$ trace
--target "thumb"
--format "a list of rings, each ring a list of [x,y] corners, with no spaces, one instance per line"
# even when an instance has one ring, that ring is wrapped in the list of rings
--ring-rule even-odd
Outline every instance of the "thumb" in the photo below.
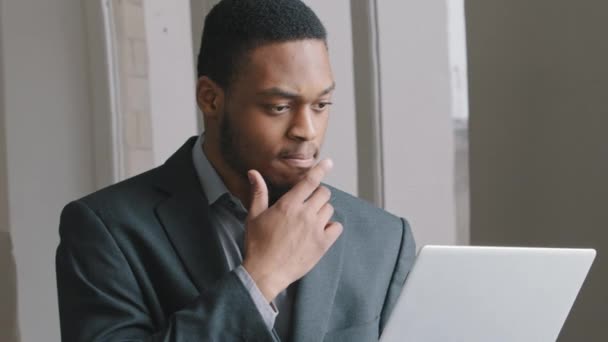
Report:
[[[249,215],[251,218],[255,218],[268,208],[268,191],[267,186],[263,178],[260,173],[256,170],[250,170],[247,175],[251,184],[251,202],[249,210]]]

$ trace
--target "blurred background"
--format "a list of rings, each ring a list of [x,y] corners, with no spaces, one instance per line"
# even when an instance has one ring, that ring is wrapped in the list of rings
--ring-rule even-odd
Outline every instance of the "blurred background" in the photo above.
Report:
[[[419,247],[426,244],[503,245],[597,248],[599,254],[583,289],[560,336],[560,341],[608,341],[608,292],[608,268],[604,254],[608,249],[608,124],[608,2],[552,0],[521,1],[473,0],[416,1],[362,0],[305,0],[318,14],[328,28],[330,52],[337,85],[324,154],[333,158],[336,166],[327,182],[410,220]],[[0,0],[0,341],[60,341],[53,253],[58,243],[59,212],[67,202],[163,163],[187,138],[203,130],[194,99],[195,65],[204,17],[215,0]]]

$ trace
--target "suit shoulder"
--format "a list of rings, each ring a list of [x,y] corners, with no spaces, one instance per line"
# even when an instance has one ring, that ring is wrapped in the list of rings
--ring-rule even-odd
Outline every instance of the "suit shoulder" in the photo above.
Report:
[[[371,229],[380,229],[397,230],[401,235],[404,227],[407,227],[407,221],[383,209],[379,208],[367,201],[356,197],[339,189],[326,185],[332,191],[332,202],[335,208],[345,215],[347,221]]]
[[[76,200],[83,203],[94,211],[113,211],[122,208],[131,208],[135,205],[145,203],[158,196],[159,192],[153,185],[153,181],[158,171],[158,167],[111,185],[105,187]]]

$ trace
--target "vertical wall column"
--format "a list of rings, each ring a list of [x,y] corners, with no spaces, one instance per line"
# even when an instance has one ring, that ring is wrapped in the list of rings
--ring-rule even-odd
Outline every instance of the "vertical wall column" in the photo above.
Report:
[[[10,233],[8,175],[8,168],[6,138],[5,112],[4,89],[5,77],[4,79],[3,44],[4,40],[3,33],[3,9],[0,3],[0,275],[2,275],[2,281],[0,281],[0,341],[13,342],[18,342],[17,307],[17,289],[16,268],[13,253],[11,233]]]
[[[455,218],[453,112],[457,110],[454,106],[454,96],[464,96],[452,90],[452,68],[451,49],[465,49],[464,38],[450,41],[456,37],[451,35],[448,19],[451,14],[446,1],[376,1],[378,38],[383,162],[383,171],[386,209],[410,220],[419,247],[428,244],[447,244],[468,243],[467,234],[459,234],[456,227]]]
[[[382,129],[381,115],[379,53],[377,10],[375,1],[369,1],[351,0],[351,6],[353,45],[354,76],[356,101],[356,121],[359,197],[368,201],[379,207],[384,207],[385,196],[383,166]]]

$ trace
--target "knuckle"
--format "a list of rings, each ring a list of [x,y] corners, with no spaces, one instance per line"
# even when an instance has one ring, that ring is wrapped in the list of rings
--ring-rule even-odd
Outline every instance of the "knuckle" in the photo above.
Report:
[[[343,225],[338,223],[337,227],[336,228],[337,233],[336,234],[337,237],[341,236],[344,230],[343,226],[341,226]]]
[[[287,213],[290,212],[290,204],[287,202],[283,200],[280,200],[276,202],[275,206],[277,210],[283,213]]]
[[[342,230],[342,226],[341,223],[337,222],[331,222],[330,226],[332,234],[334,232],[335,232],[339,234]]]
[[[305,176],[304,180],[307,184],[317,187],[320,182],[318,178],[315,173],[311,172],[310,172]]]
[[[328,216],[332,216],[333,215],[335,210],[333,206],[331,204],[327,203],[326,203],[322,209],[322,213]]]
[[[261,187],[255,187],[254,190],[254,196],[260,196],[264,195],[265,192],[264,191]]]
[[[316,220],[317,215],[313,212],[309,210],[307,210],[302,213],[303,217],[303,219],[307,222],[315,222]]]
[[[325,186],[320,186],[319,189],[320,192],[324,197],[325,198],[329,199],[331,196],[331,191]]]

